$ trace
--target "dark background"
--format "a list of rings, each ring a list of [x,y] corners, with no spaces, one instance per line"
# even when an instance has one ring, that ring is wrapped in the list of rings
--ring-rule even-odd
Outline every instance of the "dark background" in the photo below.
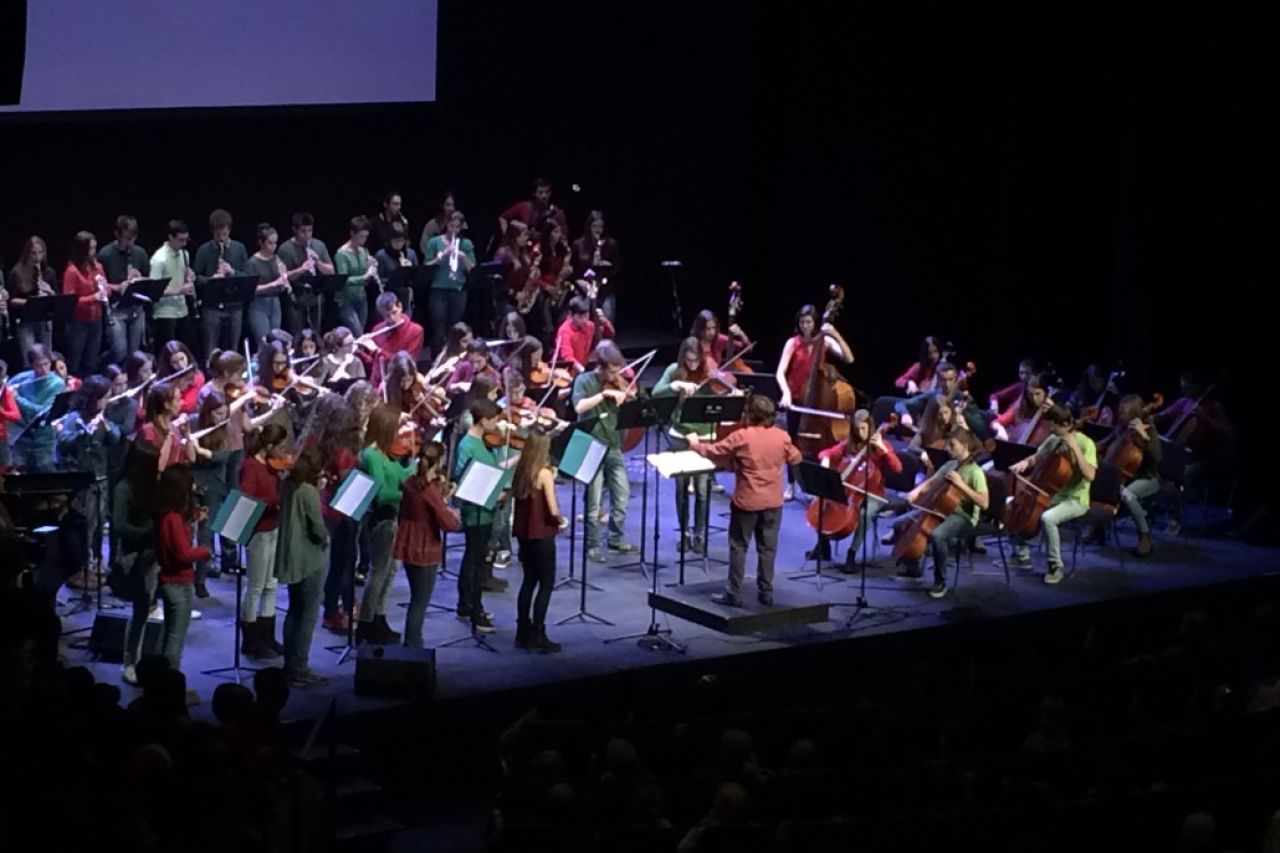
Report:
[[[1224,396],[1257,459],[1243,499],[1256,501],[1271,472],[1268,384],[1277,178],[1275,20],[1259,7],[1147,11],[1035,4],[978,7],[866,4],[841,12],[814,5],[445,2],[440,3],[438,102],[421,106],[0,119],[0,255],[8,266],[28,232],[44,235],[58,264],[75,229],[88,228],[107,240],[115,214],[128,210],[140,218],[143,246],[155,248],[171,215],[186,218],[200,240],[209,209],[224,205],[237,217],[236,236],[247,241],[261,219],[283,227],[296,208],[316,213],[319,237],[336,247],[352,214],[374,212],[384,189],[400,188],[415,235],[445,187],[453,187],[482,248],[505,204],[527,196],[534,175],[548,175],[576,233],[590,207],[603,207],[629,267],[619,310],[623,326],[669,326],[671,297],[659,260],[680,258],[686,320],[703,305],[724,313],[729,279],[744,283],[745,325],[772,363],[801,302],[823,302],[827,282],[841,281],[849,294],[840,324],[859,358],[848,374],[858,387],[879,394],[911,362],[923,334],[943,335],[978,365],[977,390],[1011,381],[1020,355],[1050,359],[1070,382],[1089,361],[1129,368],[1128,389],[1177,396],[1177,373],[1190,366],[1225,380]]]

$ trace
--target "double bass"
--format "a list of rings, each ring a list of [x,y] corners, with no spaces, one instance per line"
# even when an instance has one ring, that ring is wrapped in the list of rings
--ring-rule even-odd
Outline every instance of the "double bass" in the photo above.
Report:
[[[849,417],[856,409],[856,396],[852,387],[826,358],[827,344],[822,327],[836,319],[843,304],[844,292],[842,286],[832,283],[829,288],[830,297],[817,328],[814,341],[811,345],[815,347],[810,373],[804,387],[804,406],[793,406],[801,415],[797,435],[796,445],[804,455],[812,457],[825,448],[847,439],[850,427]]]
[[[812,501],[806,511],[806,520],[810,527],[832,539],[842,539],[853,534],[860,522],[862,504],[871,485],[872,465],[867,455],[871,445],[869,441],[840,471],[840,476],[849,494],[848,503],[838,503],[817,498]],[[882,435],[898,423],[897,415],[893,413],[888,421],[880,425],[876,433]]]

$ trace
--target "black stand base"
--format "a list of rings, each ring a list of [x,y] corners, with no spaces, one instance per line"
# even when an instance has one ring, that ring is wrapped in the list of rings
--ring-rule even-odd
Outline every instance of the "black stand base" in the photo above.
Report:
[[[476,631],[472,631],[468,634],[454,639],[441,644],[436,648],[450,648],[469,643],[474,647],[493,653],[497,653],[497,649],[489,643],[484,635]]]

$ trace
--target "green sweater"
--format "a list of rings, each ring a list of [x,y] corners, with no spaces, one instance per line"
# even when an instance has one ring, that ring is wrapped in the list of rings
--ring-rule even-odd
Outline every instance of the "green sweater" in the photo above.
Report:
[[[316,487],[309,483],[294,485],[285,483],[282,494],[275,572],[280,583],[294,584],[325,568],[328,563],[327,554],[329,538],[322,514],[319,493]]]
[[[364,247],[354,251],[339,249],[335,256],[335,273],[347,276],[344,288],[338,295],[339,301],[345,304],[352,304],[365,298],[366,284],[368,280],[367,272],[370,255]]]
[[[651,391],[653,397],[673,396],[678,392],[671,387],[671,383],[676,380],[676,374],[679,367],[679,363],[673,363],[667,367]],[[706,423],[682,423],[680,419],[682,410],[678,407],[673,416],[673,427],[680,433],[687,434],[695,432],[702,436],[714,435],[715,425]],[[704,394],[699,394],[694,396],[712,396],[713,392],[708,391]]]
[[[483,439],[477,438],[467,433],[458,443],[455,456],[454,479],[459,479],[470,463],[474,460],[493,467],[501,467],[501,458],[484,443]],[[495,511],[470,503],[462,503],[461,514],[463,525],[467,527],[487,526],[493,523]]]
[[[373,507],[394,507],[398,514],[402,498],[402,484],[415,470],[416,466],[407,466],[386,456],[376,447],[370,446],[360,453],[360,469],[374,479],[378,487],[373,503]]]

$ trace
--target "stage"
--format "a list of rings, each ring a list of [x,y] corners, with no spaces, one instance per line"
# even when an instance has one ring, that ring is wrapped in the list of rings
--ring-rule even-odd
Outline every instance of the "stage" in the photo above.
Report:
[[[638,555],[608,555],[608,565],[588,563],[588,580],[600,590],[587,590],[586,610],[595,618],[579,619],[579,587],[561,585],[552,596],[547,633],[564,647],[560,654],[537,655],[514,648],[515,602],[521,576],[518,559],[496,575],[510,580],[508,591],[483,595],[498,630],[487,638],[495,653],[467,643],[437,650],[437,702],[684,662],[848,642],[890,632],[920,631],[968,620],[993,620],[1057,608],[1068,608],[1280,573],[1274,552],[1226,539],[1155,534],[1156,551],[1145,561],[1126,555],[1123,569],[1113,541],[1105,547],[1081,545],[1077,570],[1056,587],[1043,583],[1043,553],[1034,552],[1035,571],[1014,571],[1007,587],[993,539],[987,556],[963,557],[959,584],[940,600],[930,599],[926,582],[904,582],[894,578],[886,547],[879,546],[867,575],[866,597],[872,608],[858,612],[859,579],[827,566],[823,578],[789,579],[790,574],[815,568],[803,556],[815,538],[803,519],[804,502],[790,502],[785,508],[775,583],[780,607],[826,608],[826,619],[745,633],[719,622],[720,630],[659,612],[658,622],[687,653],[643,649],[634,639],[606,642],[625,635],[643,633],[650,624],[650,579],[637,567],[617,568],[638,561]],[[209,699],[221,679],[198,673],[232,665],[235,578],[226,574],[208,584],[213,597],[195,602],[204,617],[191,625],[182,667],[202,702],[191,710],[196,718],[211,718]],[[671,481],[660,481],[659,594],[705,611],[711,619],[758,615],[754,602],[754,551],[748,561],[748,588],[751,610],[736,614],[709,601],[727,572],[723,562],[687,556],[684,589],[667,588],[680,580]],[[317,626],[311,657],[312,670],[330,679],[326,687],[293,691],[285,715],[292,720],[317,716],[336,698],[339,713],[348,714],[387,707],[395,702],[354,695],[354,655],[339,666],[338,655],[324,647],[341,645],[344,639]],[[456,583],[452,575],[438,580],[433,602],[451,609],[427,614],[425,644],[436,647],[469,634],[467,625],[455,618]],[[98,680],[120,684],[128,702],[135,690],[119,681],[120,664],[94,661],[83,647],[88,630],[64,636],[64,652],[70,665],[88,665]],[[641,464],[638,452],[629,463],[633,491],[627,529],[633,545],[641,541]],[[389,623],[399,630],[409,594],[404,573],[397,574]],[[65,632],[90,627],[94,610],[72,615],[60,604]],[[728,492],[712,493],[712,525],[723,526],[728,508]],[[649,521],[643,534],[651,572],[654,498],[650,476]],[[721,530],[712,533],[711,557],[727,558],[727,535]],[[461,558],[461,537],[453,537],[445,565],[454,571]],[[567,576],[568,534],[560,537],[560,577]],[[1136,538],[1131,523],[1121,522],[1121,542],[1131,548]],[[287,604],[287,590],[280,589],[277,637]],[[1067,532],[1062,545],[1069,569],[1073,533]],[[559,487],[563,509],[570,507],[569,485]],[[74,594],[64,589],[59,600],[74,606]],[[103,592],[104,605],[124,606]],[[718,479],[731,489],[732,476],[720,473]],[[955,580],[954,561],[948,570],[948,584]],[[580,572],[581,540],[574,570]]]

